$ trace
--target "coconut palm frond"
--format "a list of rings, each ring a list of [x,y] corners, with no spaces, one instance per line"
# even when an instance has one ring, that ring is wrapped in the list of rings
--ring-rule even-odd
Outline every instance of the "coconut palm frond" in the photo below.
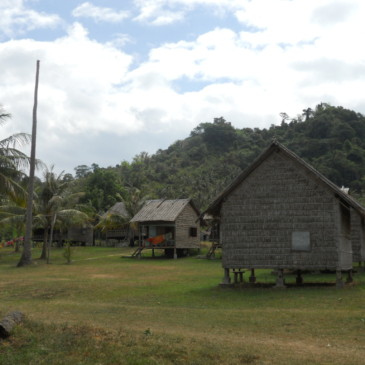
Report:
[[[8,204],[0,206],[0,213],[2,213],[7,214],[5,213],[12,214],[25,214],[25,208],[17,205],[15,204]]]
[[[38,214],[34,216],[33,215],[33,220],[34,228],[42,228],[46,227],[48,222],[47,217],[47,216],[42,214]]]
[[[50,207],[51,206],[56,207],[60,207],[62,205],[63,199],[60,195],[53,195],[51,199],[48,202]]]
[[[16,201],[23,202],[26,200],[27,195],[23,187],[12,179],[0,172],[0,192],[8,196],[11,201],[16,202]]]
[[[120,227],[129,223],[129,218],[116,214],[110,213],[112,214],[107,214],[101,217],[99,222],[98,223],[95,227],[97,229],[101,229],[102,231],[110,229],[115,229],[120,228]]]
[[[66,206],[76,206],[80,199],[85,196],[85,193],[83,192],[77,192],[79,193],[65,194],[66,196],[67,194],[67,202],[64,203],[68,205]]]
[[[1,105],[0,106],[0,125],[4,123],[7,120],[5,119],[11,118],[11,114],[6,112],[5,111]]]
[[[17,225],[24,224],[25,220],[25,218],[24,214],[22,215],[15,215],[9,216],[0,220],[1,224],[5,224],[4,225],[8,224],[13,225]]]
[[[63,223],[71,225],[75,225],[89,222],[90,219],[88,215],[78,210],[74,209],[64,209],[66,210],[62,210],[57,213],[57,216]]]
[[[7,149],[12,147],[14,150],[16,145],[23,146],[29,143],[31,139],[31,135],[26,133],[16,133],[2,140],[0,140],[0,146]]]

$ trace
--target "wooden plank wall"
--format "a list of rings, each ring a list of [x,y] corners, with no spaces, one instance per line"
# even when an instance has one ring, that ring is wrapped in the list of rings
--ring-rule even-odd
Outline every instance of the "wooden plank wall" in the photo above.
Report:
[[[195,222],[198,218],[198,217],[195,211],[190,204],[187,204],[176,220],[176,248],[200,248],[200,229],[199,222]],[[197,237],[190,237],[190,230],[191,226],[197,228]]]

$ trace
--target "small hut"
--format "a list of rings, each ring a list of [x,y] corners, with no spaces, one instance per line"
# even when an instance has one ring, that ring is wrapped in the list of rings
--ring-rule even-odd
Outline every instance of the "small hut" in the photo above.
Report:
[[[244,171],[229,185],[205,211],[219,220],[219,229],[223,255],[222,264],[225,274],[223,283],[228,285],[231,281],[230,274],[234,274],[235,281],[242,281],[244,270],[251,270],[250,282],[255,282],[255,269],[269,268],[277,271],[277,286],[284,286],[284,269],[297,271],[297,284],[302,282],[302,272],[306,270],[327,270],[336,271],[336,282],[338,286],[343,286],[342,273],[348,272],[350,281],[353,260],[365,261],[364,230],[365,209],[349,195],[331,182],[302,159],[279,143],[275,141]]]
[[[132,239],[133,241],[134,232],[130,225],[128,221],[130,217],[124,203],[122,202],[117,202],[105,213],[101,216],[101,222],[97,225],[97,229],[98,228],[102,227],[102,229],[105,233],[105,238],[108,246],[109,241],[128,242]]]
[[[79,244],[83,246],[92,246],[94,243],[94,231],[92,226],[86,223],[82,224],[72,225],[63,230],[55,229],[53,236],[53,241],[58,242],[58,246],[62,246],[65,241],[69,242],[73,244]],[[44,242],[45,236],[45,231],[43,228],[33,229],[32,241],[37,242]],[[50,233],[49,231],[46,237],[49,237]]]
[[[131,219],[131,223],[138,223],[139,231],[139,236],[138,247],[133,256],[140,257],[143,250],[148,249],[152,250],[153,257],[156,249],[163,249],[167,255],[175,258],[188,252],[188,249],[200,248],[200,227],[198,222],[199,212],[193,203],[191,199],[183,199],[167,200],[161,199],[159,200],[151,200],[147,201],[140,211]]]

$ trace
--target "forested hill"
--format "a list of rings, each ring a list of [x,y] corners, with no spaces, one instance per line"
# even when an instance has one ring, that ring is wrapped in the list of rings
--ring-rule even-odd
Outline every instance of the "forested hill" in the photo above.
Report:
[[[125,162],[113,168],[102,169],[97,167],[83,177],[86,191],[90,201],[94,199],[92,191],[95,187],[92,182],[97,180],[95,174],[107,176],[116,175],[119,179],[121,188],[128,186],[136,187],[152,198],[177,198],[192,197],[199,208],[205,208],[209,202],[261,153],[271,142],[275,138],[287,147],[312,165],[337,185],[349,187],[357,195],[365,194],[365,116],[342,107],[334,107],[327,104],[320,104],[314,110],[306,109],[303,114],[293,119],[282,113],[282,121],[280,126],[272,125],[269,129],[247,128],[237,129],[222,117],[214,119],[213,123],[202,123],[193,130],[188,138],[176,142],[167,149],[150,156],[145,151],[136,156],[131,163]],[[112,189],[108,188],[99,199],[97,210],[104,209],[116,199]],[[99,195],[103,192],[99,188]]]

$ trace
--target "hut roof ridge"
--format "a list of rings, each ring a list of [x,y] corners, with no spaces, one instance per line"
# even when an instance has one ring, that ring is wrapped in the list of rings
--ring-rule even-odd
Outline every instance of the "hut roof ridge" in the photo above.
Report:
[[[179,215],[185,207],[189,204],[191,205],[198,215],[200,214],[191,199],[162,199],[148,200],[137,214],[132,218],[130,222],[155,221],[163,221],[174,222]]]
[[[201,215],[202,215],[208,212],[213,212],[217,209],[228,194],[229,194],[242,182],[273,153],[276,151],[283,151],[287,156],[295,161],[316,177],[327,189],[329,189],[355,209],[363,216],[365,216],[365,208],[353,198],[339,187],[323,175],[312,166],[286,147],[275,139],[274,139],[270,145],[254,160],[254,162],[239,174],[225,190],[217,197]]]
[[[128,213],[125,206],[124,202],[117,202],[102,215],[104,217],[108,215],[113,214],[119,215],[123,217],[128,217]]]

